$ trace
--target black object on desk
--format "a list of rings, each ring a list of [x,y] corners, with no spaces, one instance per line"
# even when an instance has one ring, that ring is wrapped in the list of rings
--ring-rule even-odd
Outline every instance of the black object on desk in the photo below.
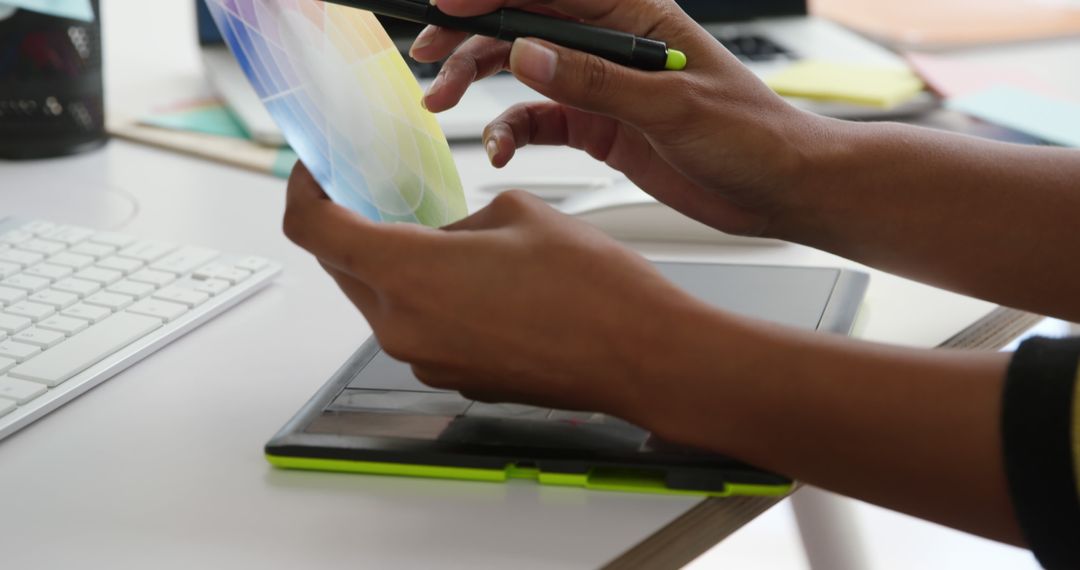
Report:
[[[8,18],[0,20],[0,158],[11,159],[47,158],[72,154],[99,147],[106,141],[102,63],[102,50],[99,0],[92,0],[92,6],[97,17],[93,23],[57,17],[25,10],[18,10]]]

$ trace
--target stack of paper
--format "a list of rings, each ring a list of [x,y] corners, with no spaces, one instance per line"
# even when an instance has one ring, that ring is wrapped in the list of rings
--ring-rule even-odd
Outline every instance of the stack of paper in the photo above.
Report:
[[[1069,147],[1080,147],[1080,101],[1070,98],[1025,68],[974,63],[955,57],[912,53],[907,55],[909,62],[931,89],[946,100],[946,107],[986,122],[1020,132],[1050,144]]]
[[[54,16],[91,22],[96,18],[90,0],[0,0],[0,15],[10,13],[11,9],[22,9]]]
[[[856,65],[823,61],[807,60],[795,64],[766,79],[766,83],[779,94],[790,97],[850,103],[885,109],[890,109],[909,101],[925,90],[922,82],[911,70],[901,67],[887,67]]]
[[[906,57],[909,63],[932,90],[942,98],[949,99],[969,95],[1002,85],[1006,85],[1046,95],[1057,95],[1057,90],[1033,74],[1027,69],[1014,66],[973,63],[955,57],[917,53],[907,53]]]
[[[108,130],[114,136],[124,139],[280,177],[287,178],[298,158],[296,153],[288,147],[268,147],[251,140],[242,125],[221,102],[214,100],[196,100],[172,104],[150,115],[136,119],[125,117],[110,116]]]

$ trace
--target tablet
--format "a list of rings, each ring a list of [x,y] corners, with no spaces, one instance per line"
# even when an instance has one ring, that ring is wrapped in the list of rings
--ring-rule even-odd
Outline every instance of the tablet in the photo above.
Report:
[[[373,339],[360,348],[264,448],[269,462],[280,468],[500,482],[523,478],[547,485],[572,486],[595,490],[712,496],[779,496],[790,492],[793,481],[780,474],[771,473],[726,457],[661,441],[644,429],[617,418],[596,413],[558,410],[513,404],[490,404],[470,401],[457,393],[430,389],[414,378],[410,367],[388,357]],[[749,266],[685,263],[657,263],[658,270],[688,292],[724,310],[821,333],[849,334],[868,285],[868,275],[843,269]]]

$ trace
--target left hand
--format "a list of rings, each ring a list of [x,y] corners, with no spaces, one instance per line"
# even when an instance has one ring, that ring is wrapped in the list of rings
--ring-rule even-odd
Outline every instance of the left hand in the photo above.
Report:
[[[290,180],[284,230],[291,240],[314,254],[367,319],[386,353],[411,365],[420,380],[434,387],[456,390],[475,400],[509,402],[609,413],[646,425],[649,421],[642,414],[658,376],[650,371],[676,341],[679,321],[702,306],[664,278],[647,261],[591,227],[555,211],[541,201],[522,192],[507,192],[478,213],[441,231],[413,225],[373,223],[328,200],[304,166],[298,164]]]

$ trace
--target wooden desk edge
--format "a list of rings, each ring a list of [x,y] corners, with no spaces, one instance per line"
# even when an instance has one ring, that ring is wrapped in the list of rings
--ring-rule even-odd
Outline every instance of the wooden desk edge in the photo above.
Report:
[[[688,564],[785,498],[743,498],[705,500],[604,566],[608,570],[629,568],[678,569]],[[1044,317],[1008,308],[999,307],[942,344],[940,348],[979,350],[999,350],[1044,319]]]

